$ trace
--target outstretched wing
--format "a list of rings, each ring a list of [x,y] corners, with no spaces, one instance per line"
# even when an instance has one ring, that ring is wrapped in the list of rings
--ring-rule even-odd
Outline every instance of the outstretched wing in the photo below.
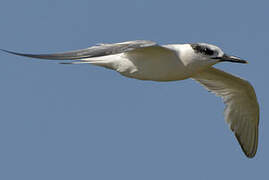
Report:
[[[3,51],[12,54],[16,55],[42,59],[57,60],[78,60],[86,58],[97,57],[115,54],[132,51],[132,50],[153,46],[157,46],[157,43],[156,43],[152,41],[141,40],[137,40],[135,41],[131,41],[119,43],[111,44],[102,44],[84,49],[66,52],[61,53],[49,54],[28,54],[15,52],[1,49]]]
[[[259,109],[259,107],[254,89],[253,88],[250,83],[242,79],[212,67],[207,70],[196,75],[192,78],[201,83],[207,89],[211,91],[217,95],[222,97],[226,106],[224,114],[226,122],[230,125],[231,130],[234,132],[236,137],[240,144],[242,149],[247,157],[251,158],[255,156],[257,150],[258,140]]]

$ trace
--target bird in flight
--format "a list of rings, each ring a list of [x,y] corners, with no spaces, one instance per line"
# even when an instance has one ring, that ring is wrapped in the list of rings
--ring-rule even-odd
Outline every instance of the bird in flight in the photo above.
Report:
[[[220,62],[247,63],[247,61],[234,56],[230,56],[226,54],[217,46],[205,43],[159,45],[153,41],[139,40],[135,41],[131,41],[112,44],[101,44],[84,49],[62,53],[46,54],[27,54],[4,50],[1,50],[16,55],[42,59],[57,60],[61,60],[60,64],[92,64],[114,70],[124,76],[141,80],[162,81],[173,81],[182,80],[190,78],[198,82],[210,91],[221,97],[226,105],[224,113],[226,122],[234,133],[243,151],[247,157],[252,158],[256,155],[258,141],[259,107],[254,89],[250,83],[245,80],[215,68],[211,66]]]

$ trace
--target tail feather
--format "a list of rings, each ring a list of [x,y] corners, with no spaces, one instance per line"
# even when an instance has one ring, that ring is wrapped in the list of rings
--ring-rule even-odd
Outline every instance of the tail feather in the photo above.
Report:
[[[86,61],[78,61],[74,62],[61,62],[58,64],[89,64],[92,62]]]
[[[114,69],[115,70],[113,63],[113,62],[105,60],[77,60],[79,61],[65,62],[59,62],[59,64],[64,64],[68,65],[75,64],[93,64],[91,65],[99,66],[110,69]]]

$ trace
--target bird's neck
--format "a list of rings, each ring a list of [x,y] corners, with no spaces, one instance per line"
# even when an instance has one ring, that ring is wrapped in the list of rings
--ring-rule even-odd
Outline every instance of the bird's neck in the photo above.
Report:
[[[164,46],[174,51],[177,55],[182,64],[185,66],[187,71],[194,72],[198,72],[211,66],[215,64],[213,61],[213,63],[209,61],[203,60],[202,61],[202,57],[199,57],[194,51],[190,44],[174,44],[170,45]]]
[[[179,58],[179,59],[185,66],[189,66],[189,65],[194,63],[195,59],[195,58],[192,47],[191,48],[190,44],[173,44],[169,45],[165,45],[165,47],[170,49],[174,51]]]

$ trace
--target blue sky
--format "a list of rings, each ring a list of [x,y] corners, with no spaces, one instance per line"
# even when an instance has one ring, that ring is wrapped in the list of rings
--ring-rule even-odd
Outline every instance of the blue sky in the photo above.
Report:
[[[66,66],[51,62],[25,58],[0,53],[0,101],[0,179],[10,180],[21,179],[29,180],[88,179],[100,180],[115,179],[119,180],[208,179],[263,179],[268,176],[269,149],[268,112],[268,64],[269,37],[268,10],[269,2],[264,0],[259,2],[238,0],[208,1],[192,1],[116,0],[112,1],[96,0],[82,0],[78,1],[68,0],[2,0],[0,8],[1,32],[0,48],[28,53],[49,53],[84,48],[100,43],[108,43],[139,39],[155,40],[160,44],[198,42],[205,42],[218,45],[226,52],[249,60],[248,65],[224,63],[215,66],[249,80],[255,88],[260,105],[260,132],[258,152],[254,159],[247,159],[241,151],[240,147],[224,120],[223,113],[224,106],[220,99],[209,93],[197,83],[191,80],[165,83],[147,82],[125,78],[114,72],[98,67],[87,65]]]

